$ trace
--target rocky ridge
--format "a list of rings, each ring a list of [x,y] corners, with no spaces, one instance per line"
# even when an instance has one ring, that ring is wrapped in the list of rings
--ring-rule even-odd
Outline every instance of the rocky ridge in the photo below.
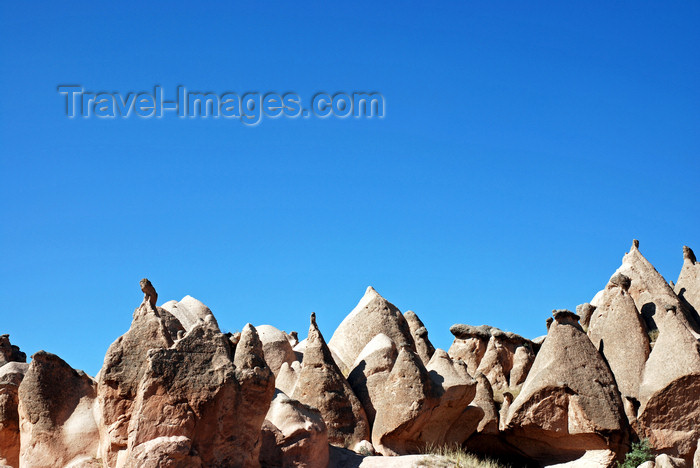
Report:
[[[27,365],[25,354],[4,335],[0,335],[0,466],[16,468],[93,467],[304,467],[417,466],[448,461],[419,456],[430,446],[456,445],[521,466],[612,466],[622,459],[631,441],[648,438],[657,458],[644,466],[700,467],[700,267],[692,250],[684,246],[682,270],[675,284],[668,283],[641,254],[637,240],[599,294],[573,312],[557,309],[547,321],[547,336],[534,341],[490,326],[453,325],[450,330],[455,338],[449,350],[435,349],[419,316],[411,310],[403,313],[371,287],[326,343],[312,314],[308,337],[300,342],[296,332],[287,333],[269,325],[245,325],[238,334],[222,333],[211,309],[190,296],[158,306],[156,289],[146,278],[140,282],[145,299],[134,311],[131,327],[109,347],[101,370],[94,379],[50,352],[38,351]]]

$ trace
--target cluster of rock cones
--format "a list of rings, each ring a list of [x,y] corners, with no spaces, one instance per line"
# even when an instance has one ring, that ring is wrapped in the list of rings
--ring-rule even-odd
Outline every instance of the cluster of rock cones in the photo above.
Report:
[[[0,336],[0,466],[43,468],[72,467],[242,467],[417,466],[423,458],[394,456],[423,453],[427,447],[455,444],[478,453],[508,459],[514,466],[612,466],[626,454],[630,441],[647,438],[657,454],[656,466],[700,467],[700,266],[689,248],[684,248],[684,262],[677,284],[668,283],[640,253],[637,241],[603,290],[575,312],[555,310],[545,337],[531,340],[487,326],[453,325],[455,339],[449,351],[434,348],[418,315],[409,311],[404,314],[370,287],[354,310],[343,321],[326,343],[312,313],[308,337],[300,343],[295,332],[289,334],[268,325],[246,325],[240,333],[222,333],[210,309],[192,297],[156,306],[157,293],[146,279],[140,284],[147,296],[134,313],[131,328],[111,345],[96,378],[74,369],[56,355],[39,350],[26,365],[26,356],[4,335]]]

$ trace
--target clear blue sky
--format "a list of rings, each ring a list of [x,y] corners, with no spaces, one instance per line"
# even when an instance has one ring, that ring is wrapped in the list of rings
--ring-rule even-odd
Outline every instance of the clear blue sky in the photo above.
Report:
[[[0,330],[29,354],[44,349],[95,375],[111,342],[128,329],[133,310],[143,299],[137,282],[144,276],[153,280],[162,302],[191,294],[211,307],[224,330],[240,330],[246,322],[270,324],[305,335],[313,310],[327,339],[370,284],[402,310],[414,309],[424,321],[435,346],[449,348],[451,323],[489,324],[533,338],[545,332],[545,319],[553,308],[573,308],[603,287],[636,236],[642,251],[668,279],[675,279],[681,266],[683,243],[700,249],[700,5],[696,2],[580,2],[580,6],[554,2],[409,2],[387,6],[365,1],[330,7],[327,2],[115,3],[1,2],[0,7],[0,216],[0,302],[3,306]],[[307,97],[319,91],[379,91],[387,99],[385,119],[276,119],[251,128],[230,120],[139,119],[67,119],[58,84],[79,84],[91,91],[149,91],[157,84],[172,94],[179,83],[200,92],[293,91]]]

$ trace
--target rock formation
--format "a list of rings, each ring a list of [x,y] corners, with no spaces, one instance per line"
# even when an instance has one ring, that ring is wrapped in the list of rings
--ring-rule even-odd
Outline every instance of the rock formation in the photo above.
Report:
[[[374,425],[376,413],[374,402],[378,400],[384,391],[384,386],[398,355],[398,350],[396,345],[387,335],[380,333],[373,338],[364,348],[356,360],[348,377],[348,381],[365,410],[370,425]]]
[[[406,342],[415,353],[416,349],[409,325],[401,312],[396,307],[381,296],[370,286],[358,304],[336,329],[328,344],[337,354],[342,363],[337,363],[341,367],[350,367],[367,343],[379,333],[383,333],[393,340],[398,346]]]
[[[674,305],[668,305],[655,313],[655,321],[659,329],[659,336],[645,366],[639,392],[640,407],[638,413],[638,418],[640,437],[648,437],[653,448],[690,461],[700,435],[700,373],[700,343],[688,328],[684,319]]]
[[[477,428],[477,433],[491,435],[498,434],[499,428],[499,413],[494,401],[492,388],[487,378],[481,373],[477,373],[474,378],[477,383],[476,393],[472,405],[479,408],[484,414],[479,420]]]
[[[489,326],[454,325],[451,330],[455,338],[448,352],[433,348],[424,325],[413,312],[403,313],[370,288],[326,344],[312,314],[308,338],[299,342],[296,333],[287,334],[270,325],[245,325],[240,333],[222,333],[211,309],[190,296],[157,306],[157,292],[148,279],[140,283],[145,299],[135,310],[130,328],[110,346],[96,380],[44,350],[33,354],[31,364],[7,335],[0,335],[0,465],[14,468],[241,467],[419,466],[447,460],[419,455],[429,446],[456,444],[478,453],[505,458],[515,466],[610,467],[625,454],[628,439],[649,438],[656,459],[648,466],[700,466],[700,320],[697,315],[700,292],[700,268],[691,249],[684,247],[684,264],[676,284],[668,283],[641,254],[636,241],[603,290],[577,309],[581,316],[559,309],[547,321],[548,334],[532,341]]]
[[[616,452],[622,450],[626,441],[627,425],[622,403],[613,375],[609,368],[578,323],[578,316],[567,310],[558,310],[553,313],[554,318],[545,341],[538,354],[520,393],[510,406],[505,424],[508,439],[534,459],[550,462],[557,459],[568,461],[580,457],[585,451],[611,449]]]
[[[428,422],[432,411],[438,405],[438,398],[427,370],[415,352],[409,345],[404,344],[400,349],[396,360],[383,385],[384,391],[379,393],[372,402],[376,412],[372,433],[372,443],[377,451],[385,455],[397,455],[409,453],[420,453],[424,447],[424,443],[420,437],[421,432]]]
[[[484,325],[477,327],[461,324],[455,324],[449,329],[455,337],[448,354],[454,359],[463,360],[467,365],[468,371],[472,376],[481,371],[487,378],[496,394],[496,400],[501,403],[503,393],[507,391],[517,392],[525,380],[535,358],[535,345],[529,340],[510,332],[504,332],[496,328]]]
[[[208,308],[195,299],[187,297],[178,303],[169,303],[170,310],[153,306],[147,297],[136,311],[130,329],[110,347],[99,377],[98,393],[102,411],[101,455],[107,466],[180,466],[185,467],[208,466],[258,466],[262,424],[274,391],[274,376],[264,360],[262,345],[253,326],[247,324],[236,343],[219,331],[216,321]],[[177,329],[179,337],[171,335]],[[183,326],[178,317],[188,326]]]
[[[631,279],[629,290],[630,295],[634,300],[637,308],[644,318],[650,331],[657,328],[656,319],[656,313],[670,306],[674,306],[679,313],[675,314],[675,318],[692,331],[696,338],[700,338],[700,330],[695,315],[678,297],[669,284],[640,252],[638,248],[639,244],[636,240],[628,253],[624,255],[622,264],[614,274],[621,273]]]
[[[589,319],[588,335],[594,345],[610,366],[622,396],[630,401],[633,406],[638,406],[639,388],[644,367],[650,352],[649,337],[644,322],[639,313],[632,298],[628,293],[631,282],[629,278],[619,272],[611,278],[599,301],[599,305],[593,312]],[[632,423],[635,418],[634,411],[627,415]]]
[[[481,414],[475,413],[471,410],[470,404],[476,395],[477,383],[468,373],[466,364],[460,360],[452,360],[448,354],[443,349],[437,349],[426,367],[432,383],[433,390],[438,398],[437,404],[431,413],[427,423],[421,432],[420,438],[427,445],[441,446],[446,445],[460,445],[476,430],[482,418]]]
[[[576,307],[576,312],[578,316],[579,314],[580,319],[580,323],[586,332],[589,326],[591,317],[595,311],[596,307],[589,303],[584,303]]]
[[[4,465],[18,467],[20,454],[20,436],[18,407],[19,401],[19,387],[29,367],[26,363],[26,355],[19,351],[19,347],[12,345],[9,340],[9,335],[0,335],[0,466]]]
[[[700,313],[700,263],[698,263],[695,254],[689,246],[683,246],[684,260],[682,268],[674,288],[674,291],[685,305],[694,311],[696,319]]]
[[[30,468],[50,468],[66,466],[72,463],[97,458],[99,446],[99,432],[94,410],[96,399],[96,382],[82,371],[76,371],[58,356],[40,350],[32,356],[32,361],[18,389],[19,403],[18,407],[21,443],[20,452],[20,466]]]
[[[26,363],[26,354],[20,351],[19,347],[11,344],[9,338],[9,334],[0,335],[0,366],[10,362],[17,362]]]
[[[202,324],[216,331],[220,331],[216,319],[210,309],[200,301],[188,295],[179,301],[169,301],[162,305],[161,309],[164,309],[174,316],[187,333],[198,325]]]
[[[316,323],[315,314],[312,314],[310,327],[303,359],[297,380],[291,393],[291,397],[319,410],[328,429],[328,438],[331,444],[352,449],[363,440],[369,440],[370,430],[366,414],[362,406],[335,362],[327,345]]]
[[[147,278],[140,279],[140,285],[141,289],[144,294],[144,302],[148,302],[152,308],[155,308],[156,306],[158,295],[155,290],[152,284]]]
[[[323,468],[328,467],[329,457],[328,432],[319,410],[290,398],[281,391],[277,391],[272,401],[262,428],[262,447],[260,457],[262,467],[279,468],[277,467]]]
[[[289,340],[289,336],[285,333],[270,325],[261,325],[256,328],[262,343],[266,362],[276,376],[279,374],[280,367],[285,363],[290,365],[297,359]]]
[[[428,332],[422,321],[420,319],[415,312],[409,310],[403,314],[408,323],[410,331],[413,337],[417,352],[424,364],[429,362],[435,351],[435,349],[430,341],[428,337]]]
[[[103,433],[101,439],[101,456],[109,466],[116,466],[118,453],[126,450],[133,407],[139,385],[147,367],[147,356],[150,349],[168,348],[174,343],[173,338],[157,310],[146,299],[134,312],[130,329],[110,346],[105,357],[104,363],[98,377],[98,396],[102,415]]]

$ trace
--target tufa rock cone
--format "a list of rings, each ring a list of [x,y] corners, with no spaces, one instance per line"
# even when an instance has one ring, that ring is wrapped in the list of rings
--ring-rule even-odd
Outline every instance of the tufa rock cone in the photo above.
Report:
[[[639,397],[639,390],[643,369],[650,352],[649,337],[644,322],[628,292],[631,282],[629,278],[619,272],[611,278],[600,300],[599,305],[592,313],[588,330],[588,335],[594,345],[605,359],[609,365],[613,373],[622,397],[637,401]]]
[[[683,246],[684,256],[684,260],[683,265],[674,289],[675,292],[681,300],[682,303],[694,312],[696,322],[700,320],[698,316],[700,313],[700,263],[697,262],[695,255],[689,247]]]
[[[342,362],[337,364],[349,369],[365,346],[379,333],[383,333],[393,340],[398,346],[402,343],[408,343],[412,350],[417,351],[411,332],[409,324],[400,311],[396,307],[381,296],[370,286],[358,304],[342,322],[335,331],[328,344],[335,352]]]
[[[548,334],[538,354],[520,393],[510,406],[505,424],[508,440],[532,458],[547,463],[570,461],[579,457],[582,451],[588,450],[611,449],[616,452],[623,449],[627,435],[627,424],[621,399],[612,373],[579,324],[577,315],[567,310],[558,310],[553,313],[554,319],[549,328]]]
[[[310,327],[303,359],[296,383],[291,393],[291,397],[303,403],[316,408],[320,411],[328,430],[328,439],[331,444],[352,449],[358,444],[369,439],[370,429],[365,411],[333,359],[330,350],[317,326],[315,314],[312,314]]]
[[[435,349],[429,339],[427,330],[423,323],[415,312],[409,310],[403,314],[408,324],[416,346],[416,351],[425,365],[429,362],[435,351]]]

